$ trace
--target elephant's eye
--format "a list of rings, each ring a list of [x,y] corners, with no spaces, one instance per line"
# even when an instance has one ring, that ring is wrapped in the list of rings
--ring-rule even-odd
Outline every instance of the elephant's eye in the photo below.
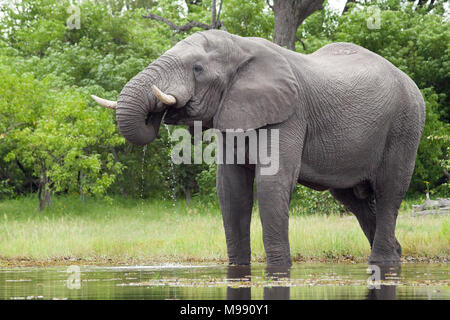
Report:
[[[193,68],[195,73],[201,73],[203,70],[203,68],[200,64],[196,63]]]

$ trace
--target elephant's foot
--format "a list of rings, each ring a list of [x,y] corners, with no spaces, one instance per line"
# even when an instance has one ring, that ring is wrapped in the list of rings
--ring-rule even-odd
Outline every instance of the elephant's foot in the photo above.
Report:
[[[284,267],[288,267],[292,266],[292,260],[290,254],[282,253],[267,253],[267,266],[270,267],[276,267],[280,266]]]
[[[250,258],[233,258],[229,257],[228,260],[228,265],[233,266],[246,266],[250,265]]]
[[[368,264],[385,265],[400,264],[401,260],[402,249],[400,244],[395,237],[392,241],[386,242],[388,241],[383,241],[383,245],[379,244],[378,246],[374,245],[372,249],[371,254],[368,260]]]
[[[370,264],[382,266],[389,265],[396,265],[400,264],[401,260],[400,258],[401,248],[396,246],[392,251],[391,249],[391,253],[384,252],[380,253],[378,253],[373,250],[368,260],[369,265]]]
[[[251,265],[250,261],[246,262],[248,261],[233,261],[229,260],[229,266],[247,266]]]
[[[231,266],[246,266],[250,265],[251,255],[248,253],[244,254],[239,254],[235,255],[229,254],[228,258],[230,267]]]
[[[288,268],[292,266],[292,261],[290,260],[285,261],[281,262],[275,262],[275,263],[268,260],[267,263],[267,267],[279,267]]]
[[[382,256],[384,257],[375,256],[375,257],[371,255],[369,258],[368,263],[369,265],[388,266],[393,266],[401,264],[401,260],[400,258],[395,256],[388,257]]]

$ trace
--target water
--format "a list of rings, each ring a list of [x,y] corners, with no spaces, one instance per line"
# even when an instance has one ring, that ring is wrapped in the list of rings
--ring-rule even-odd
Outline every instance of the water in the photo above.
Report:
[[[141,200],[141,213],[143,216],[144,212],[144,190],[145,178],[144,174],[145,166],[145,159],[147,147],[147,145],[146,144],[143,148],[143,154],[141,164],[141,196],[140,194]]]
[[[268,269],[263,265],[254,265],[250,267],[230,267],[223,265],[202,265],[192,266],[178,265],[97,267],[93,266],[51,267],[0,268],[0,299],[450,299],[450,266],[446,264],[404,264],[400,270],[387,269],[382,271],[382,280],[378,283],[368,282],[375,287],[369,289],[367,280],[370,275],[365,264],[348,265],[340,264],[296,264],[290,270]]]
[[[141,208],[140,212],[143,216],[144,212],[144,199],[145,177],[145,160],[147,148],[148,144],[143,147],[143,152],[141,162],[141,189],[140,187]],[[171,173],[169,177],[169,186],[171,190],[171,195],[173,206],[177,205],[176,204],[176,174],[174,165],[171,158],[169,158],[169,165]],[[165,129],[166,128],[169,139],[170,140],[170,130],[168,125],[164,124]],[[170,141],[168,146],[171,151]]]
[[[169,180],[169,185],[171,189],[171,195],[174,207],[176,204],[176,174],[174,164],[172,160],[172,159],[171,155],[169,159],[169,163],[171,174],[170,178],[169,176],[170,182]],[[170,131],[169,126],[166,124],[164,124],[165,129],[166,128],[169,139],[167,140],[170,141],[171,134]],[[171,150],[171,146],[169,141],[168,143],[168,147],[170,151]]]

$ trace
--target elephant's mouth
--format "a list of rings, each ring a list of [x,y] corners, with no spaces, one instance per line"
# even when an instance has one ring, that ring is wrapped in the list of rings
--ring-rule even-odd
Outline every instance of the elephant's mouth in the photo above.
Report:
[[[164,124],[177,125],[183,124],[187,124],[189,116],[188,111],[189,110],[191,101],[188,101],[183,107],[179,108],[171,107],[167,109],[166,109],[163,120]]]

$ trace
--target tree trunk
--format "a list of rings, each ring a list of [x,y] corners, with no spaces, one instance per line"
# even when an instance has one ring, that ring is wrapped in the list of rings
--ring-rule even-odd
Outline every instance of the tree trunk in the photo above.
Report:
[[[212,0],[211,3],[211,29],[215,29],[216,27],[216,0]]]
[[[288,49],[295,51],[295,46],[296,32],[298,28],[297,20],[294,12],[296,5],[297,0],[274,0],[274,4],[273,8],[274,12],[274,31],[273,42]]]
[[[40,180],[38,193],[39,203],[39,208],[41,212],[47,207],[50,206],[51,202],[51,190],[48,188],[49,180],[46,174],[45,170]]]
[[[79,171],[79,186],[80,198],[82,202],[85,202],[85,194],[83,190],[83,175],[81,171]]]
[[[128,193],[127,193],[122,180],[119,178],[117,181],[117,182],[119,185],[120,192],[123,197],[127,197],[128,195]],[[110,150],[113,155],[115,164],[119,162],[120,161],[117,153],[114,147],[110,147]]]
[[[273,8],[274,14],[274,31],[273,42],[288,49],[295,51],[296,33],[298,28],[305,19],[314,12],[322,9],[324,0],[274,0]]]
[[[189,205],[191,200],[191,188],[188,186],[185,191],[186,200],[186,204]]]

